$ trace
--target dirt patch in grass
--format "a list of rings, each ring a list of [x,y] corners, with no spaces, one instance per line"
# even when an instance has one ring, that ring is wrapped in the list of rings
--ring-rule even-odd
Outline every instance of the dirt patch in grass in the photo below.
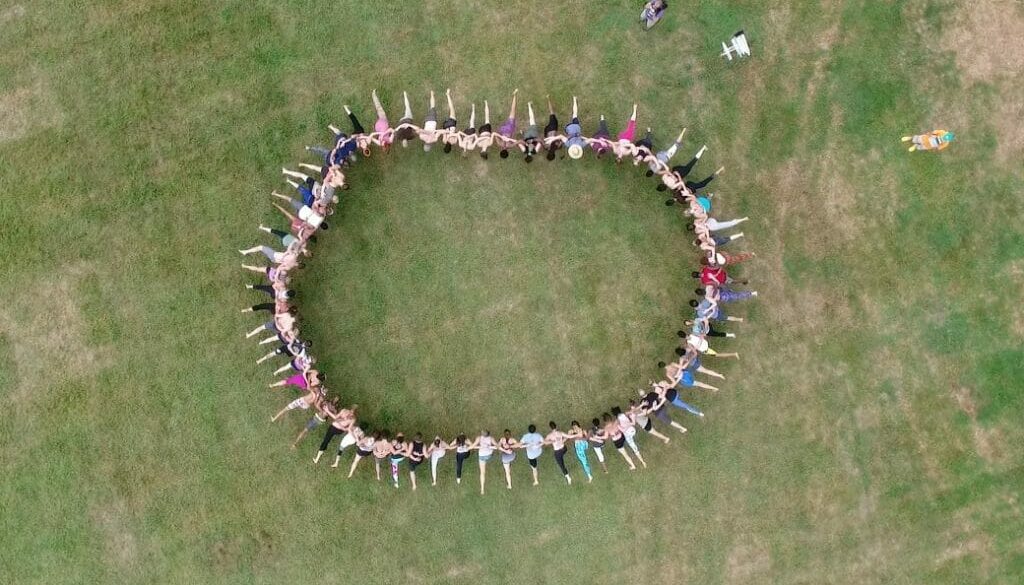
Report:
[[[22,17],[25,15],[26,11],[23,5],[19,4],[16,4],[0,11],[0,24],[4,24]]]
[[[50,89],[49,84],[43,77],[37,76],[32,82],[12,90],[0,94],[0,143],[17,140],[36,132],[60,126],[64,119],[64,114],[57,102],[56,98]]]
[[[980,424],[977,419],[977,405],[974,399],[972,390],[965,386],[952,388],[951,394],[959,409],[970,418],[973,443],[975,452],[989,465],[998,465],[1006,463],[1008,456],[1007,442],[1000,428],[996,427],[986,427]]]
[[[770,553],[766,544],[757,538],[734,544],[727,557],[726,578],[727,583],[747,583],[764,581],[772,566]]]
[[[80,280],[89,269],[82,265],[58,270],[49,279],[23,288],[29,294],[6,300],[6,304],[0,311],[0,328],[7,339],[18,340],[12,346],[15,385],[11,400],[17,405],[27,401],[44,388],[62,380],[87,378],[113,363],[113,350],[109,347],[93,345],[88,339],[86,322],[80,308],[75,290]],[[46,293],[41,303],[40,293]]]
[[[1018,0],[987,0],[982,2],[964,3],[952,19],[952,25],[944,36],[945,41],[955,52],[957,62],[964,76],[970,80],[991,82],[998,78],[1019,76],[1024,67],[1024,45],[1019,42],[1024,36],[1024,9]]]
[[[104,550],[104,560],[107,565],[122,571],[129,569],[134,565],[138,556],[138,547],[136,538],[128,525],[128,511],[122,503],[115,503],[110,505],[95,507],[90,511],[90,519],[101,537]]]

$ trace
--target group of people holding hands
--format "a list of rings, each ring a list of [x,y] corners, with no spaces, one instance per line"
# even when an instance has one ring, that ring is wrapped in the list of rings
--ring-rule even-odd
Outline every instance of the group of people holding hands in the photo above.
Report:
[[[531,103],[527,103],[528,123],[522,133],[517,130],[517,90],[512,93],[509,115],[495,132],[491,125],[489,103],[483,101],[483,122],[478,128],[475,103],[471,106],[468,126],[459,131],[451,91],[446,91],[447,113],[440,126],[433,91],[422,127],[414,124],[408,95],[403,92],[404,113],[393,128],[375,90],[372,95],[376,116],[373,131],[368,133],[348,106],[344,106],[353,129],[348,134],[331,125],[334,138],[331,147],[306,147],[324,158],[321,165],[299,164],[299,170],[281,169],[295,195],[272,192],[275,206],[289,222],[287,231],[260,225],[259,230],[280,241],[281,249],[266,244],[239,250],[242,255],[263,254],[267,265],[243,264],[243,268],[266,277],[266,283],[245,285],[270,296],[270,300],[244,308],[243,313],[266,311],[268,320],[246,334],[247,339],[265,335],[258,343],[271,348],[257,363],[284,356],[285,360],[274,372],[284,377],[269,387],[293,387],[301,393],[271,418],[276,421],[292,410],[310,411],[312,415],[291,445],[294,449],[307,434],[324,425],[326,429],[313,462],[319,462],[336,436],[340,436],[332,467],[338,467],[345,449],[356,450],[347,475],[352,477],[362,459],[373,457],[378,481],[385,461],[389,464],[392,484],[399,487],[401,465],[407,466],[412,489],[416,489],[416,470],[421,463],[430,462],[432,486],[437,484],[438,465],[450,450],[455,452],[456,483],[461,483],[464,462],[476,451],[481,494],[485,491],[487,463],[496,456],[502,462],[507,490],[512,488],[512,464],[522,450],[531,469],[533,485],[539,484],[539,460],[548,448],[567,485],[574,480],[565,460],[571,446],[586,482],[594,481],[589,451],[607,474],[605,448],[609,441],[631,471],[646,464],[636,438],[640,430],[668,444],[672,439],[658,430],[654,422],[683,434],[688,429],[671,418],[672,407],[702,418],[705,413],[683,400],[682,393],[698,388],[717,392],[718,388],[697,378],[698,374],[723,380],[724,376],[702,365],[705,357],[738,358],[738,353],[723,353],[711,348],[709,339],[736,337],[722,329],[725,323],[743,321],[725,312],[721,305],[757,296],[757,291],[739,289],[748,281],[735,279],[726,271],[754,254],[723,252],[722,248],[743,237],[743,233],[725,234],[749,218],[720,221],[710,216],[713,195],[703,190],[722,172],[721,168],[702,180],[692,181],[689,175],[707,148],[701,148],[685,165],[669,165],[681,145],[685,128],[667,148],[655,151],[651,129],[637,139],[637,107],[635,103],[624,130],[613,139],[603,115],[593,134],[584,137],[577,98],[573,97],[571,121],[560,128],[553,104],[548,98],[548,119],[542,134]],[[404,146],[417,139],[427,152],[440,143],[443,151],[477,152],[486,159],[492,146],[503,159],[518,151],[528,163],[542,152],[549,161],[560,155],[579,160],[588,149],[599,158],[607,154],[646,167],[646,175],[658,179],[657,190],[671,192],[666,205],[681,205],[700,256],[692,276],[701,283],[690,303],[695,313],[678,333],[681,340],[674,362],[660,364],[666,378],[651,382],[622,408],[616,406],[583,424],[574,419],[565,430],[551,420],[544,435],[532,423],[518,439],[508,428],[497,438],[485,429],[472,438],[461,434],[448,441],[438,436],[427,442],[419,432],[412,436],[369,427],[358,417],[358,406],[341,407],[339,397],[332,397],[310,351],[312,343],[299,337],[299,319],[290,285],[294,272],[302,266],[318,231],[329,229],[327,221],[339,200],[338,191],[348,188],[344,170],[377,147],[386,152],[398,141]]]

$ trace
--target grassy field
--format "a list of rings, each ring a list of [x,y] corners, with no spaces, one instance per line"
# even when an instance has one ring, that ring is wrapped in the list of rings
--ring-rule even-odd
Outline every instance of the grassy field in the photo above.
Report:
[[[569,583],[1020,583],[1024,575],[1023,431],[1024,321],[1023,53],[1024,9],[1015,1],[677,2],[654,31],[640,32],[634,2],[377,3],[130,1],[0,3],[0,386],[6,410],[0,425],[0,583]],[[263,240],[254,226],[272,219],[267,191],[281,187],[276,170],[301,158],[303,145],[323,141],[347,102],[369,119],[369,91],[376,86],[389,105],[407,88],[421,107],[427,90],[451,87],[463,105],[486,98],[502,114],[513,86],[531,100],[582,98],[587,129],[604,112],[616,130],[633,99],[661,142],[688,125],[686,153],[707,142],[711,164],[728,168],[715,185],[721,217],[750,214],[744,245],[759,254],[743,271],[762,293],[728,348],[742,353],[721,393],[699,397],[709,417],[668,447],[644,442],[651,469],[630,474],[619,464],[589,486],[563,486],[546,460],[540,488],[526,487],[527,467],[519,464],[513,491],[456,488],[446,467],[443,488],[394,491],[364,475],[349,481],[309,462],[313,440],[294,453],[287,446],[303,422],[298,414],[273,427],[266,421],[290,396],[265,389],[269,371],[251,364],[260,352],[241,337],[257,321],[236,311],[258,297],[245,293],[236,248]],[[331,382],[381,423],[442,431],[582,416],[631,392],[671,351],[689,286],[680,221],[639,173],[617,172],[609,162],[483,161],[410,151],[360,162],[343,206],[299,290]],[[898,137],[937,126],[956,131],[957,143],[940,155],[906,154]],[[717,56],[719,42],[745,27],[754,58],[729,65]]]

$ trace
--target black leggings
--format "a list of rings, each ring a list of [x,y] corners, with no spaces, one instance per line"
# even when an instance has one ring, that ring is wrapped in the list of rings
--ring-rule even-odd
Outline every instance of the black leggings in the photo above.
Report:
[[[262,303],[251,306],[251,311],[259,311],[264,310],[274,314],[275,303]]]
[[[465,452],[456,452],[456,478],[461,479],[462,472],[463,466],[464,461],[470,456],[470,452],[469,451]]]
[[[290,234],[288,234],[288,232],[283,231],[272,228],[271,227],[270,232],[271,234],[283,239],[285,237]]]
[[[699,159],[695,157],[688,162],[684,165],[681,165],[672,167],[672,171],[680,175],[680,177],[684,178],[688,175]]]
[[[549,133],[555,133],[558,129],[558,123],[557,118],[554,114],[550,114],[548,123],[543,130],[546,137]]]
[[[345,434],[346,431],[339,429],[332,424],[327,429],[324,436],[319,448],[320,451],[326,451],[330,443],[334,437],[339,434]]]
[[[357,135],[360,134],[366,134],[365,130],[360,123],[353,113],[349,113],[348,116],[352,124],[353,128],[353,134]]]
[[[685,185],[692,191],[696,191],[702,189],[708,185],[716,176],[713,174],[698,182],[686,182]]]
[[[562,447],[564,448],[554,451],[554,456],[557,464],[561,471],[563,475],[569,475],[564,461],[564,457],[567,451],[567,447]]]
[[[275,291],[271,285],[253,285],[251,290],[255,290],[264,292],[271,296],[275,296]]]

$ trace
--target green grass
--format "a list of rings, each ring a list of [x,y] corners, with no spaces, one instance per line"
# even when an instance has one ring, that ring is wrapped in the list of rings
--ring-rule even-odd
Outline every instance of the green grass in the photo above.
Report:
[[[0,582],[117,582],[560,583],[569,581],[671,583],[1017,583],[1024,574],[1021,402],[1024,275],[1019,120],[1010,113],[1024,88],[1017,76],[982,66],[1004,62],[983,39],[1024,26],[1014,3],[797,2],[786,5],[714,1],[673,8],[654,32],[638,31],[634,3],[454,3],[172,2],[6,3],[0,7],[0,295],[0,388],[7,408],[0,422]],[[372,87],[392,106],[409,89],[420,113],[426,91],[450,86],[464,105],[487,98],[500,117],[512,87],[539,103],[548,92],[560,107],[581,95],[587,129],[603,111],[616,129],[634,99],[660,143],[687,125],[687,153],[706,141],[711,164],[728,167],[716,186],[720,216],[751,215],[744,244],[759,256],[741,271],[755,282],[763,298],[738,308],[749,320],[726,347],[743,353],[722,392],[700,398],[709,418],[667,447],[644,442],[651,469],[629,475],[619,463],[589,486],[561,486],[552,461],[544,461],[542,487],[530,490],[521,464],[512,493],[493,482],[486,498],[454,487],[448,465],[439,488],[395,491],[363,476],[350,481],[310,463],[312,439],[295,454],[286,447],[303,422],[297,415],[273,427],[266,420],[289,396],[265,390],[268,372],[251,364],[260,351],[240,338],[256,321],[236,310],[251,301],[235,248],[261,240],[255,225],[273,218],[266,192],[281,185],[275,170],[295,161],[351,103],[367,121]],[[599,161],[483,161],[409,151],[363,161],[352,173],[353,186],[299,285],[310,331],[334,388],[359,401],[378,424],[449,431],[584,415],[629,394],[673,348],[691,261],[676,217],[638,172]],[[899,135],[945,125],[959,134],[956,145],[936,157],[902,152]],[[749,33],[755,56],[729,65],[717,57],[719,42],[741,27]]]

